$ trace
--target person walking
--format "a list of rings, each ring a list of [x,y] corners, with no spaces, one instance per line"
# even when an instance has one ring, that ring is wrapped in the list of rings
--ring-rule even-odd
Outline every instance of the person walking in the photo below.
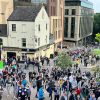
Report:
[[[61,96],[60,99],[61,100],[68,100],[67,96],[65,91],[64,91]]]
[[[38,100],[44,100],[44,93],[42,85],[39,89],[38,94]]]
[[[56,85],[54,89],[54,100],[59,100],[60,94],[60,86],[58,85]]]
[[[72,89],[71,94],[69,98],[69,100],[78,100],[77,93],[76,95],[76,90],[74,89]]]

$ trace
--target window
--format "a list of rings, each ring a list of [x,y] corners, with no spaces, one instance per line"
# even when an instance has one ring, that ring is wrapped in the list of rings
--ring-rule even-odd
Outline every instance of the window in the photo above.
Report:
[[[57,41],[57,30],[55,34],[55,38]]]
[[[58,24],[57,22],[57,18],[55,21],[56,25],[56,29]]]
[[[72,17],[71,20],[71,38],[74,38],[75,30],[75,17]]]
[[[68,17],[66,17],[64,23],[64,28],[65,26],[64,31],[64,37],[68,37]]]
[[[55,7],[53,7],[53,15],[55,15]]]
[[[76,9],[72,9],[72,15],[76,15]]]
[[[40,31],[40,23],[38,26],[38,31]]]
[[[52,5],[51,7],[51,16],[52,14]]]
[[[46,23],[46,31],[48,27],[48,26]]]
[[[0,37],[0,45],[3,45],[3,41]]]
[[[16,31],[16,24],[12,24],[12,31]]]
[[[26,47],[26,38],[22,38],[22,47]]]
[[[81,2],[78,0],[77,1],[76,3],[76,0],[71,0],[74,2],[70,2],[67,0],[65,0],[65,6],[81,6]]]
[[[40,38],[38,38],[38,46],[40,46]]]
[[[65,15],[69,15],[69,9],[65,9]]]

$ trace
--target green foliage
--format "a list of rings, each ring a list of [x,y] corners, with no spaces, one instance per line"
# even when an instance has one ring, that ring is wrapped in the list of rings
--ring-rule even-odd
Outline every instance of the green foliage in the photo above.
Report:
[[[100,70],[100,66],[98,66],[93,68],[92,67],[92,71],[96,74],[96,81],[99,82],[100,82],[100,76],[99,78]]]
[[[95,39],[96,41],[100,43],[100,33],[97,33]]]
[[[100,49],[94,49],[92,52],[92,54],[99,56],[100,56]]]
[[[56,66],[62,68],[67,68],[71,66],[72,64],[70,57],[66,54],[64,53],[60,53],[62,54],[59,54],[56,62]]]
[[[100,73],[100,67],[99,66],[97,67],[92,68],[92,71],[96,73]]]
[[[100,13],[96,13],[94,16],[93,31],[93,39],[95,39],[95,34],[100,33]]]

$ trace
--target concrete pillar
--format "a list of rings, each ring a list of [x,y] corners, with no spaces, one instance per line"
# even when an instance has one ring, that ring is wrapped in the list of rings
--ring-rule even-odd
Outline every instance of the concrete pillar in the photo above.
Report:
[[[77,40],[75,44],[77,48],[78,45],[78,41]]]

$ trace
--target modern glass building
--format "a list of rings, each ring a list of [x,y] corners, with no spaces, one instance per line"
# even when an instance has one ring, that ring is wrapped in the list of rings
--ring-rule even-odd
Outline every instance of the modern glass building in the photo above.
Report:
[[[32,3],[47,3],[47,0],[31,0]]]
[[[34,3],[47,3],[47,0],[13,0],[16,1],[21,1]]]
[[[92,34],[93,28],[93,16],[94,12],[93,8],[93,4],[87,0],[65,0],[65,11],[64,20],[65,18],[64,23],[64,41],[72,43],[75,45],[82,45],[87,43],[85,42],[89,42],[85,40],[87,39],[86,38]]]

